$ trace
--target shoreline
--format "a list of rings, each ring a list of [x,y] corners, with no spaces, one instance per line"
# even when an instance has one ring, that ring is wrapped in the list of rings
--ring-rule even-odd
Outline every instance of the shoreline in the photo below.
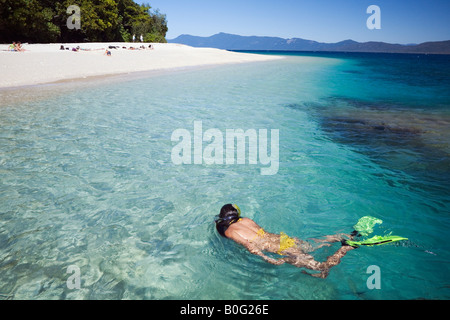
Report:
[[[15,52],[7,51],[9,45],[4,44],[0,45],[0,90],[14,89],[36,85],[91,79],[98,77],[118,76],[127,74],[154,71],[158,73],[197,67],[276,60],[283,58],[278,56],[269,56],[247,53],[241,53],[211,48],[196,48],[178,44],[172,44],[152,43],[153,49],[148,49],[149,43],[72,43],[68,44],[61,43],[57,44],[23,44],[25,52]],[[146,50],[129,50],[130,47],[138,48],[143,45]],[[78,46],[82,49],[77,52],[71,51]],[[110,46],[119,46],[121,49],[109,49]],[[61,45],[70,50],[60,50]],[[111,52],[110,56],[106,55],[106,49]]]
[[[139,78],[155,77],[172,73],[218,67],[230,64],[237,64],[232,62],[226,63],[209,64],[201,65],[197,65],[182,67],[164,68],[151,70],[135,71],[93,75],[61,79],[53,81],[27,84],[23,84],[16,86],[12,86],[0,87],[0,93],[5,92],[9,92],[23,89],[26,90],[28,89],[45,88],[56,85],[62,85],[72,83],[78,85],[83,85],[87,83],[97,83],[101,81],[120,81],[124,79],[127,80]],[[250,61],[241,63],[252,63],[263,62],[265,61]]]

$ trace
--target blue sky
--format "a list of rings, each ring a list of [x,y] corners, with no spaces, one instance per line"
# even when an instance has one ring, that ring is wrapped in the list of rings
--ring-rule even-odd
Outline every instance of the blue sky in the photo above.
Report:
[[[208,36],[221,32],[243,35],[274,36],[285,38],[291,38],[295,37],[325,42],[336,42],[351,39],[362,42],[367,41],[380,41],[405,44],[432,41],[450,40],[450,0],[275,0],[134,0],[138,3],[149,3],[152,7],[167,15],[169,31],[167,35],[167,39],[172,39],[182,34],[188,34],[200,36]],[[381,30],[369,30],[365,24],[370,15],[365,12],[370,5],[376,5],[380,7],[381,13]]]

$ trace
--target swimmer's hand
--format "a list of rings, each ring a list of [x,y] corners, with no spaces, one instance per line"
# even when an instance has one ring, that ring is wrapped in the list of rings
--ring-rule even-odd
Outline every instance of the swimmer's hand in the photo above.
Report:
[[[276,259],[265,256],[268,257],[263,259],[270,263],[276,265],[281,265],[285,263],[285,261],[282,257],[281,259]]]

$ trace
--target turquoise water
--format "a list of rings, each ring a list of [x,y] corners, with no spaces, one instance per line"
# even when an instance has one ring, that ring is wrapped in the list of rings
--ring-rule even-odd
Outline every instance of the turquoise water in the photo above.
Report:
[[[48,85],[0,92],[0,298],[5,299],[445,299],[450,298],[449,254],[450,200],[449,132],[450,128],[450,61],[449,57],[353,54],[292,54],[281,60],[267,62],[175,71],[167,74],[111,78],[93,81]],[[325,280],[310,277],[291,265],[273,266],[218,235],[212,222],[222,205],[237,202],[243,213],[271,232],[282,232],[305,239],[341,232],[349,232],[360,216],[373,215],[385,221],[376,232],[397,234],[409,238],[406,242],[350,251]],[[261,175],[262,164],[174,164],[171,158],[173,132],[178,129],[194,130],[194,121],[202,121],[204,131],[214,128],[225,134],[227,129],[279,129],[279,169],[276,175]],[[381,289],[369,289],[367,268],[373,264],[381,269]],[[79,289],[67,285],[69,265],[78,267],[81,281]],[[336,245],[313,253],[318,260],[323,260],[340,246]]]

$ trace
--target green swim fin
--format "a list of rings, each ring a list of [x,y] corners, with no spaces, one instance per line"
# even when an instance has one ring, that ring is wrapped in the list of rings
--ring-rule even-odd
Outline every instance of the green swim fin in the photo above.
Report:
[[[358,232],[361,236],[366,236],[372,233],[373,231],[373,227],[377,224],[382,224],[383,222],[382,220],[371,216],[365,216],[359,219],[357,224],[353,226],[354,230]]]
[[[347,240],[344,242],[348,245],[355,247],[364,246],[368,246],[381,245],[398,241],[404,240],[408,240],[409,239],[403,237],[397,236],[387,235],[389,236],[375,236],[369,239],[368,239],[361,241],[355,241]]]

